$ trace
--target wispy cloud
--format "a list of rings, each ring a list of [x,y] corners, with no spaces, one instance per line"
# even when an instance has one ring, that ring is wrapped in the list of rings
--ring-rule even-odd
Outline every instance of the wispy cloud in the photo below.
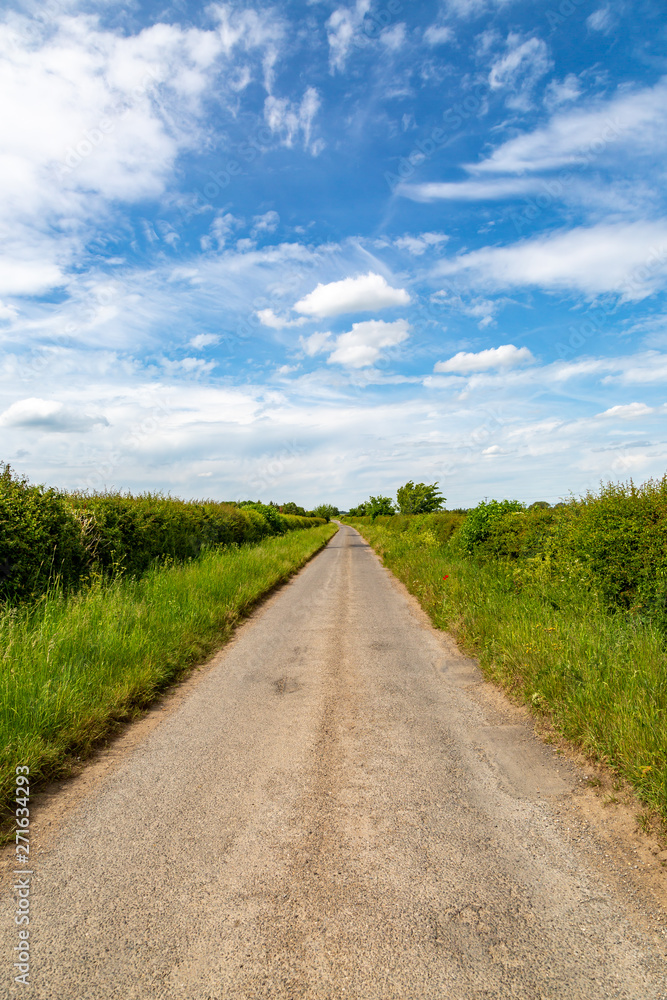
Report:
[[[624,223],[583,227],[541,236],[503,247],[484,248],[439,263],[434,271],[439,275],[461,275],[475,287],[502,289],[534,286],[550,291],[568,290],[590,296],[612,293],[627,301],[639,301],[667,284],[667,220],[654,222]]]
[[[541,39],[536,37],[524,39],[514,31],[507,36],[504,53],[495,60],[489,73],[489,84],[492,90],[507,92],[506,103],[511,107],[525,111],[531,105],[533,89],[540,78],[548,72],[552,65],[545,42]]]
[[[264,116],[267,123],[272,132],[280,136],[282,144],[291,148],[300,135],[304,146],[312,155],[317,155],[322,151],[324,144],[321,139],[312,140],[312,132],[313,122],[321,104],[320,97],[316,88],[308,86],[300,103],[296,104],[285,98],[279,99],[272,95],[266,98],[264,108]]]
[[[467,169],[476,173],[502,173],[509,174],[553,170],[568,165],[589,161],[593,155],[598,156],[602,150],[620,144],[633,148],[656,152],[667,144],[667,78],[662,78],[655,86],[637,90],[633,93],[621,92],[608,100],[595,102],[587,108],[579,108],[555,114],[547,126],[516,137],[501,145],[487,158],[476,164],[469,164]]]
[[[327,36],[330,50],[329,63],[331,72],[342,72],[345,68],[349,52],[356,34],[360,29],[364,19],[371,6],[370,0],[357,0],[356,4],[351,8],[339,7],[332,13],[327,22]]]

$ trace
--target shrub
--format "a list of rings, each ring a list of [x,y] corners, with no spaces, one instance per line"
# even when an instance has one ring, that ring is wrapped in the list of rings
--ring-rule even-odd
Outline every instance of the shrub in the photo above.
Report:
[[[459,537],[465,551],[472,553],[478,545],[486,539],[494,524],[510,513],[525,510],[524,504],[515,500],[491,500],[482,502],[469,511],[462,526]]]
[[[16,477],[6,465],[0,468],[0,601],[15,603],[42,594],[56,581],[67,589],[95,576],[110,576],[119,572],[140,577],[152,564],[165,559],[180,562],[197,557],[203,549],[259,541],[266,537],[325,523],[324,519],[279,513],[275,506],[251,503],[241,506],[211,501],[187,502],[157,493],[134,496],[117,492],[68,494],[38,486]]]
[[[78,581],[85,563],[85,554],[78,525],[66,497],[54,489],[30,485],[25,479],[14,476],[9,466],[0,467],[0,599],[10,602],[24,600],[45,591],[49,585],[59,579],[69,585]]]

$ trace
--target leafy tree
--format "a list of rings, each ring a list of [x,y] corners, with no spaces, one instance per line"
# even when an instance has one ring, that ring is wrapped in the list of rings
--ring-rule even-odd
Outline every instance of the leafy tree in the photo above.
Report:
[[[366,516],[367,512],[367,504],[362,502],[358,506],[350,508],[347,516],[356,517],[361,517]]]
[[[302,516],[306,516],[306,512],[304,508],[299,506],[293,502],[288,502],[279,507],[279,512],[286,514],[290,514]]]
[[[441,509],[446,499],[440,494],[437,483],[430,485],[422,483],[415,484],[411,480],[397,490],[397,501],[400,513],[408,515],[430,513]]]
[[[368,502],[364,505],[366,509],[366,514],[372,516],[373,519],[381,515],[392,515],[396,512],[393,504],[391,498],[380,496],[370,497]]]
[[[330,504],[323,503],[314,508],[313,512],[315,516],[324,518],[328,521],[333,517],[337,517],[340,513],[339,509],[335,506]]]

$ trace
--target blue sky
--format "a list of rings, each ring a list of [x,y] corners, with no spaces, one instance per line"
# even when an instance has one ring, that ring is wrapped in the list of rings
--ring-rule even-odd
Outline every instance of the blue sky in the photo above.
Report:
[[[439,483],[450,507],[471,505],[486,497],[550,500],[596,488],[601,480],[643,480],[665,473],[667,349],[667,24],[660,0],[530,2],[487,0],[313,2],[247,5],[48,0],[5,4],[0,27],[2,92],[0,319],[0,457],[33,480],[69,488],[163,489],[180,496],[355,504],[374,492],[392,495],[406,479]]]

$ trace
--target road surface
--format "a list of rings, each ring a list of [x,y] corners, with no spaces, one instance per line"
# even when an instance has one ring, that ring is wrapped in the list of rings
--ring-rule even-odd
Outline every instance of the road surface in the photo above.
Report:
[[[621,871],[627,860],[603,857],[608,848],[577,820],[572,805],[582,772],[535,739],[529,722],[483,681],[476,665],[458,652],[446,635],[438,634],[357,533],[344,525],[325,550],[256,612],[175,705],[67,814],[34,862],[31,891],[30,986],[12,984],[15,895],[5,890],[1,932],[6,965],[0,995],[45,1000],[312,998],[382,1000],[521,998],[528,1000],[656,1000],[667,997],[666,943],[659,909]]]

